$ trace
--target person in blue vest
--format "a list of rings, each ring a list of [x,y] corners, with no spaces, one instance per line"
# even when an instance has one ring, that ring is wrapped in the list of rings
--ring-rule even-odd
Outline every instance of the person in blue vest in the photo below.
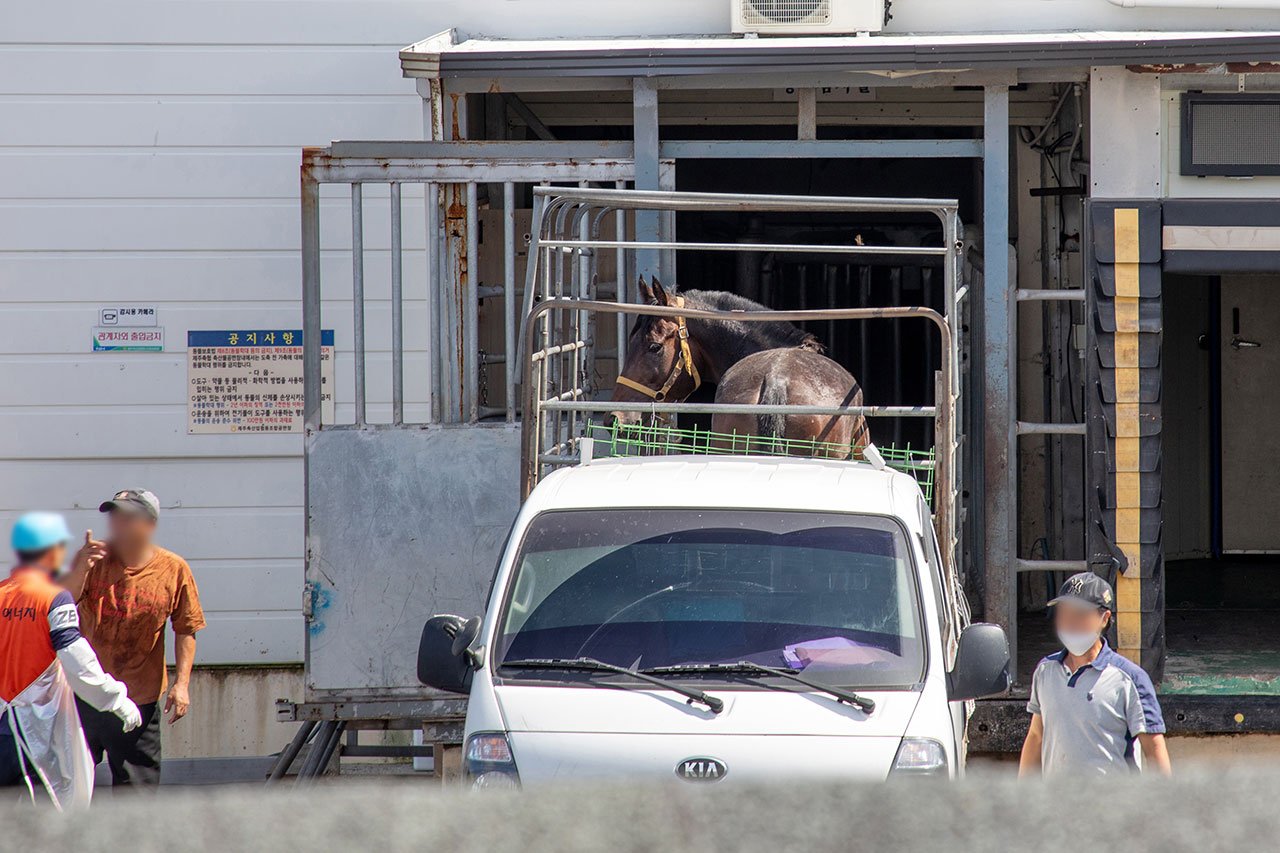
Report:
[[[1042,659],[1034,672],[1027,710],[1033,716],[1021,754],[1019,775],[1102,775],[1132,772],[1138,767],[1135,744],[1140,745],[1143,765],[1166,776],[1172,771],[1164,738],[1165,724],[1151,679],[1141,667],[1112,650],[1103,635],[1111,619],[1114,596],[1110,584],[1088,571],[1071,576],[1049,604],[1054,608],[1055,628],[1063,649]]]
[[[43,787],[57,809],[88,806],[92,793],[93,766],[74,699],[78,696],[93,707],[114,714],[127,730],[138,727],[142,719],[124,684],[104,672],[93,649],[80,633],[77,606],[70,593],[54,582],[66,560],[71,535],[61,514],[36,512],[21,516],[13,526],[11,542],[17,565],[0,585],[0,787],[24,786],[34,800],[37,785]]]

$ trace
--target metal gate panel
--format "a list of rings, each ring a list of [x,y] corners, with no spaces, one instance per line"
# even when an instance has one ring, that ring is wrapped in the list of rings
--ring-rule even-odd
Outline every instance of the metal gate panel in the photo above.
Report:
[[[518,197],[539,185],[627,187],[635,179],[630,143],[354,143],[304,151],[301,175],[304,343],[306,514],[306,701],[315,702],[377,697],[416,700],[439,695],[416,681],[416,649],[422,623],[433,612],[482,613],[495,562],[520,503],[515,364],[521,282],[516,275]],[[352,385],[333,389],[344,422],[324,423],[321,415],[320,329],[335,327],[338,349],[355,361]],[[350,253],[351,321],[347,326],[321,314],[321,251]],[[321,245],[320,187],[339,184],[351,195],[350,244]],[[502,248],[491,280],[479,281],[478,247],[482,205],[499,214]],[[501,313],[503,352],[480,350],[478,318],[482,301]],[[505,395],[502,407],[485,407],[480,379],[484,364],[504,364]],[[425,373],[426,401],[406,395],[406,384]],[[404,202],[426,206],[418,226],[405,213]],[[367,266],[391,281],[366,282],[366,256],[379,259]],[[405,312],[407,288],[421,295],[413,311]],[[662,162],[659,176],[668,183],[675,176],[672,163]],[[366,230],[381,235],[389,223],[389,239],[366,243]],[[407,359],[405,339],[426,342]],[[348,233],[327,222],[326,240]],[[408,194],[404,186],[423,186],[423,199]],[[425,264],[417,230],[425,225]],[[365,311],[376,296],[384,304]]]
[[[515,426],[502,424],[411,429],[325,430],[307,435],[308,501],[306,688],[310,702],[329,694],[395,696],[417,696],[427,691],[416,679],[416,650],[425,617],[438,612],[478,615],[484,611],[491,574],[519,505],[519,432]]]

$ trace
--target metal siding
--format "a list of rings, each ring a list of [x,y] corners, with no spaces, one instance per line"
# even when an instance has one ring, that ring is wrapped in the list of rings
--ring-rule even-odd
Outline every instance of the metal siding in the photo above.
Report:
[[[425,615],[448,612],[469,617],[483,613],[496,560],[519,507],[519,429],[506,425],[378,430],[321,430],[309,436],[308,486],[311,521],[308,537],[313,608],[307,629],[309,649],[308,697],[315,700],[327,692],[385,694],[433,694],[416,680],[416,650]]]
[[[74,529],[103,528],[96,504],[120,487],[141,485],[155,490],[164,505],[159,540],[191,561],[210,623],[198,640],[198,664],[301,662],[303,560],[301,436],[187,436],[185,331],[239,326],[299,328],[298,147],[342,136],[412,138],[421,135],[421,100],[399,76],[396,49],[414,33],[439,25],[416,4],[301,3],[331,11],[298,28],[299,8],[224,2],[158,3],[129,1],[113,10],[82,0],[53,6],[29,5],[8,19],[0,59],[0,235],[0,386],[8,391],[0,405],[0,527],[31,506],[63,510]],[[389,409],[389,231],[384,188],[369,188],[368,238],[377,250],[368,255],[371,416]],[[94,354],[86,350],[98,306],[114,302],[156,305],[168,348],[163,354]],[[350,328],[350,259],[335,251],[322,259],[327,313],[336,329]],[[327,193],[322,203],[333,246],[349,245],[349,201]],[[424,293],[405,294],[411,360],[425,344],[418,326]],[[341,389],[352,384],[349,332],[338,334],[337,379]],[[406,205],[406,243],[422,247],[421,202]],[[405,279],[421,281],[421,254],[406,254]],[[406,376],[411,405],[422,399],[420,377]]]

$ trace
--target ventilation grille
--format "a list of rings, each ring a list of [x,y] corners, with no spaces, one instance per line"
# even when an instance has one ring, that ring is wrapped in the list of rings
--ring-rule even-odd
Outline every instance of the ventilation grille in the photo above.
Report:
[[[1268,94],[1252,95],[1189,93],[1183,97],[1182,174],[1202,176],[1214,175],[1227,176],[1280,175],[1280,97]]]
[[[743,0],[742,7],[743,22],[748,26],[791,25],[827,25],[831,22],[830,0]]]

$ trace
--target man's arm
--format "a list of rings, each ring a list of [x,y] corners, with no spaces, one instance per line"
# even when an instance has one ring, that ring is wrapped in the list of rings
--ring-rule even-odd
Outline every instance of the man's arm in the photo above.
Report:
[[[1042,760],[1043,730],[1043,717],[1037,713],[1032,715],[1028,733],[1022,748],[1019,764],[1019,779],[1037,775],[1041,772]]]
[[[1150,767],[1160,774],[1166,776],[1172,776],[1171,764],[1167,750],[1164,734],[1141,733],[1137,736],[1141,747],[1144,764],[1149,763]]]
[[[100,563],[107,554],[107,546],[104,542],[92,539],[92,530],[86,530],[83,544],[73,558],[71,571],[59,580],[60,584],[69,591],[74,600],[79,601],[82,595],[86,579],[89,571]]]
[[[189,683],[195,656],[196,644],[195,634],[175,634],[175,680],[168,692],[164,708],[165,713],[173,712],[168,721],[171,725],[186,715],[189,709]]]

